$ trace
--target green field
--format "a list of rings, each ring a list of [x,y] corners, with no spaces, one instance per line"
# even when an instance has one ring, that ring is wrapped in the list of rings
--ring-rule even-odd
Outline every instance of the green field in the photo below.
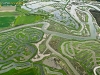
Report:
[[[40,67],[36,66],[33,66],[28,68],[17,70],[13,69],[5,73],[1,74],[0,75],[40,75],[41,74]]]
[[[0,16],[10,17],[8,16],[12,17],[10,16],[17,16],[21,14],[18,12],[0,12]]]
[[[24,0],[0,0],[0,2],[13,2],[22,1]]]
[[[24,0],[0,0],[0,4],[3,6],[12,5],[16,5],[17,2],[22,2]]]
[[[0,17],[0,28],[11,26],[11,25],[15,19],[15,17]]]
[[[44,16],[36,15],[21,15],[23,16],[18,16],[16,19],[14,25],[15,23],[15,26],[21,25],[28,24],[41,21],[45,18]]]

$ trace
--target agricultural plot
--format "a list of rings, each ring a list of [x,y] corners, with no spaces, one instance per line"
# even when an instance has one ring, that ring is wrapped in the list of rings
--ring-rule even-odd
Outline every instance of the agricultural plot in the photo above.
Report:
[[[19,1],[22,2],[23,0],[0,0],[0,4],[3,6],[14,5],[18,4]]]
[[[37,49],[35,45],[34,45],[30,43],[35,43],[41,40],[43,35],[43,32],[39,30],[32,28],[27,27],[29,28],[24,28],[12,31],[5,33],[0,34],[0,41],[1,39],[0,44],[0,63],[2,67],[0,68],[1,70],[0,69],[0,74],[8,71],[14,68],[19,69],[26,68],[32,65],[31,64],[30,61],[29,63],[30,58],[35,57],[33,56],[37,53]]]
[[[16,2],[21,0],[0,0],[2,2]]]
[[[7,27],[11,26],[11,25],[15,19],[15,17],[0,17],[0,28]]]
[[[36,65],[33,66],[33,67],[25,69],[20,70],[22,71],[18,70],[20,71],[14,73],[14,75],[36,75],[34,74],[40,75],[42,73],[40,67]]]
[[[18,12],[0,12],[0,16],[9,17],[13,16],[17,16],[21,14]]]
[[[28,15],[24,16],[25,15],[21,16],[18,16],[15,21],[14,25],[16,26],[26,24],[28,24],[41,21],[46,18],[44,17],[46,16],[33,15]]]

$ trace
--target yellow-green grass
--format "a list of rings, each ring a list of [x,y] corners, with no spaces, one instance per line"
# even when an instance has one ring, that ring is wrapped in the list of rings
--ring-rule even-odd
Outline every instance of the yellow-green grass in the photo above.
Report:
[[[18,16],[15,21],[14,24],[14,26],[17,26],[27,24],[38,22],[43,20],[44,18],[44,16],[36,15],[21,15],[23,16]]]

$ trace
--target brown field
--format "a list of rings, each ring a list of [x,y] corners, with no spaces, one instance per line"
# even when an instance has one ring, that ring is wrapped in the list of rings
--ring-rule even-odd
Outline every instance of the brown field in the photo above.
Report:
[[[14,12],[16,8],[16,6],[1,6],[0,8],[0,12]]]

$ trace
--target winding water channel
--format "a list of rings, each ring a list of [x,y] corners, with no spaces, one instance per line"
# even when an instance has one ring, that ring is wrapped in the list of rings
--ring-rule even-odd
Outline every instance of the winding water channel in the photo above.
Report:
[[[45,32],[43,33],[51,34],[51,35],[47,41],[46,40],[46,45],[49,50],[52,50],[50,51],[56,54],[54,55],[56,55],[63,59],[64,61],[65,59],[65,61],[74,73],[76,75],[80,75],[72,65],[67,58],[63,57],[60,53],[56,52],[53,48],[50,47],[49,42],[51,39],[53,35],[55,35],[63,38],[72,39],[81,40],[85,40],[96,39],[97,34],[96,31],[95,27],[92,21],[92,17],[89,12],[80,10],[82,12],[86,13],[88,16],[88,23],[90,27],[90,36],[84,37],[80,36],[76,36],[67,34],[59,33],[60,32],[55,32],[47,30],[47,28],[48,28],[50,24],[47,22],[40,22],[32,24],[28,24],[16,27],[10,29],[4,30],[0,32],[1,33],[12,31],[18,29],[26,27],[31,27],[35,25],[43,24],[43,27],[40,29]],[[78,5],[77,7],[73,7],[72,10],[74,10],[74,14],[75,12],[76,14],[75,9],[77,9]],[[67,0],[66,5],[66,7],[69,1],[70,3],[70,0]],[[96,9],[98,8],[91,5],[91,6]],[[98,67],[94,69],[94,73],[95,71]],[[50,73],[52,71],[50,71],[46,68]],[[76,18],[78,18],[77,15]],[[100,10],[99,8],[98,10]],[[66,11],[66,8],[65,9]]]

